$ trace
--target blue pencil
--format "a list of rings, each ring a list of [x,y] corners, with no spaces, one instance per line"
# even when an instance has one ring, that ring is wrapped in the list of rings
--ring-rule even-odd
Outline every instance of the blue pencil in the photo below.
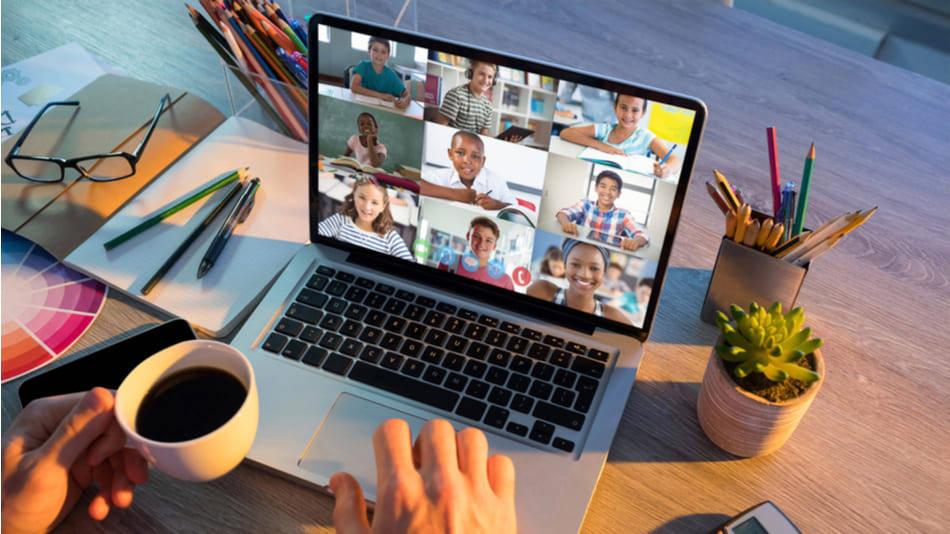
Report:
[[[673,144],[673,145],[666,155],[665,155],[659,163],[661,166],[667,160],[676,148],[678,144]]]

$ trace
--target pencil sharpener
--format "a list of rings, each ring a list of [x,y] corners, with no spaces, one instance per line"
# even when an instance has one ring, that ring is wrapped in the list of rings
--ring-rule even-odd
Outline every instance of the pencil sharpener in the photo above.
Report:
[[[809,266],[797,266],[757,249],[738,243],[729,238],[723,237],[701,311],[701,320],[714,325],[717,311],[722,311],[728,315],[730,304],[736,304],[746,308],[753,300],[766,309],[778,300],[785,311],[793,308]]]

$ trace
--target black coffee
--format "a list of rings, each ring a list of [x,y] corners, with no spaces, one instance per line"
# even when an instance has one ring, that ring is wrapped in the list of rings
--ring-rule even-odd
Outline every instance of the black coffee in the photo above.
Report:
[[[223,370],[207,367],[187,368],[169,376],[152,386],[137,411],[135,424],[136,432],[145,438],[162,442],[177,442],[190,440],[212,432],[228,421],[239,410],[247,395],[247,390],[240,380]]]

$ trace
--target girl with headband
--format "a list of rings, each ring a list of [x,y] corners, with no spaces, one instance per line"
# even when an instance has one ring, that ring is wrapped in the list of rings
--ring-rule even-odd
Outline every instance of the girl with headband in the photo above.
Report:
[[[565,276],[568,282],[568,289],[560,288],[551,282],[540,280],[530,285],[525,292],[529,295],[546,300],[601,317],[605,317],[615,321],[629,323],[629,319],[619,309],[603,303],[594,297],[596,290],[602,285],[606,269],[609,264],[609,253],[602,247],[568,238],[563,241],[561,249],[565,264]]]

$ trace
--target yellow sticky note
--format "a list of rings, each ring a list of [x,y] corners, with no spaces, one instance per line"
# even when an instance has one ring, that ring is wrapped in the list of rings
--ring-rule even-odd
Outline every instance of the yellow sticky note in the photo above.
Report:
[[[657,136],[667,141],[683,145],[687,144],[695,115],[694,111],[663,104],[653,103],[651,108],[648,129]]]

